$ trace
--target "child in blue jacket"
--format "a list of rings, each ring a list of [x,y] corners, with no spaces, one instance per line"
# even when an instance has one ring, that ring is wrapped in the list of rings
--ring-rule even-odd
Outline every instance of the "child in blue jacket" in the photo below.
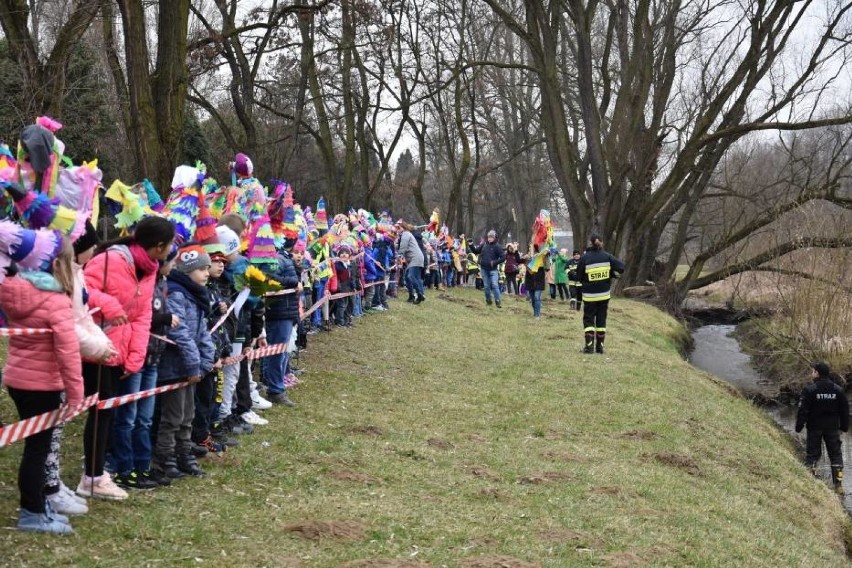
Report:
[[[214,368],[214,345],[208,329],[209,306],[210,302],[206,285],[209,278],[210,257],[199,244],[190,243],[178,250],[175,269],[168,275],[168,307],[170,312],[178,318],[179,324],[169,329],[167,337],[175,343],[167,346],[158,366],[158,384],[162,385],[185,381],[189,382],[190,386],[163,393],[160,402],[161,411],[154,457],[154,467],[167,477],[179,478],[186,474],[198,477],[205,475],[192,452],[191,432],[194,409],[195,385]]]

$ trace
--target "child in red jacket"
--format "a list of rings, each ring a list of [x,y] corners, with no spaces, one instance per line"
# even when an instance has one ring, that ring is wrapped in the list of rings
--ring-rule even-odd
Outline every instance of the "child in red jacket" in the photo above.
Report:
[[[70,244],[57,232],[44,230],[36,231],[23,230],[5,220],[0,227],[2,250],[18,263],[19,274],[0,284],[0,305],[11,328],[48,328],[50,333],[11,337],[4,372],[4,382],[22,420],[55,410],[60,407],[63,393],[68,407],[80,405],[83,397],[80,350],[75,328],[71,296],[74,287],[72,268],[73,254]],[[67,517],[54,513],[45,497],[46,464],[53,432],[52,428],[26,438],[19,470],[20,510],[18,530],[63,534],[73,533]],[[20,240],[5,238],[12,234],[23,236]]]

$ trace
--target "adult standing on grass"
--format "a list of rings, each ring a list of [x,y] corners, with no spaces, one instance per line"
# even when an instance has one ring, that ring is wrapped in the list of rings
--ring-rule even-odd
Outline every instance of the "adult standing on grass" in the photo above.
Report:
[[[519,289],[518,274],[520,269],[521,259],[521,255],[517,250],[517,246],[510,242],[506,247],[506,251],[505,272],[506,278],[507,294],[519,295]]]
[[[849,427],[849,408],[847,396],[842,388],[832,380],[829,365],[823,362],[817,362],[812,365],[811,377],[813,381],[804,388],[800,397],[795,430],[799,433],[807,425],[806,446],[806,463],[815,475],[817,464],[821,456],[822,444],[824,440],[830,462],[832,479],[836,493],[843,494],[842,482],[843,474],[843,462],[839,430],[846,432]]]
[[[424,265],[424,255],[418,243],[413,234],[414,226],[400,220],[397,224],[401,231],[397,253],[399,257],[405,258],[406,263],[405,280],[410,286],[409,290],[413,298],[409,300],[417,305],[425,300],[422,272]]]
[[[583,323],[584,327],[584,353],[604,353],[604,343],[606,336],[606,327],[608,304],[611,297],[611,281],[614,273],[621,274],[624,270],[624,263],[604,250],[602,238],[594,233],[590,238],[590,245],[578,263],[577,272],[580,278],[584,303]]]
[[[506,256],[504,247],[497,242],[497,235],[494,229],[488,231],[485,242],[477,246],[470,243],[470,251],[478,255],[478,262],[483,283],[486,303],[488,305],[492,305],[492,294],[497,307],[501,309],[501,296],[499,284],[499,265],[505,262]]]

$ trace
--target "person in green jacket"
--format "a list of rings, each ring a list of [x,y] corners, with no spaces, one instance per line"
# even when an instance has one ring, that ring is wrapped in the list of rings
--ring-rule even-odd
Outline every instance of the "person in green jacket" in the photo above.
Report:
[[[568,281],[567,272],[567,266],[570,259],[567,255],[567,249],[563,248],[559,252],[554,258],[552,262],[552,267],[554,283],[558,291],[560,299],[564,301],[570,300],[570,295],[567,285]]]

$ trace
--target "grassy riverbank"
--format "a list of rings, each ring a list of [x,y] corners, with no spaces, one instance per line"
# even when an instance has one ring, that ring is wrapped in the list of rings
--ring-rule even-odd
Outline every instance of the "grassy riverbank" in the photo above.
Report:
[[[64,539],[19,534],[13,530],[17,497],[14,477],[21,446],[0,450],[0,509],[6,530],[0,531],[3,565],[136,565],[484,567],[513,566],[846,566],[847,519],[835,497],[800,465],[788,441],[760,411],[678,357],[683,328],[662,313],[636,302],[616,301],[612,307],[607,356],[580,355],[581,318],[564,305],[546,301],[542,320],[533,321],[528,304],[507,299],[502,310],[487,309],[480,295],[468,290],[440,295],[433,293],[422,307],[395,302],[390,312],[365,318],[352,330],[313,336],[301,363],[309,369],[293,396],[300,407],[269,411],[272,422],[222,457],[205,460],[206,480],[184,480],[171,489],[135,495],[126,503],[95,503],[89,515],[73,522],[78,535]],[[64,457],[66,483],[75,483],[81,444],[79,420],[69,428]],[[7,395],[0,396],[0,412],[7,421],[12,415]]]

